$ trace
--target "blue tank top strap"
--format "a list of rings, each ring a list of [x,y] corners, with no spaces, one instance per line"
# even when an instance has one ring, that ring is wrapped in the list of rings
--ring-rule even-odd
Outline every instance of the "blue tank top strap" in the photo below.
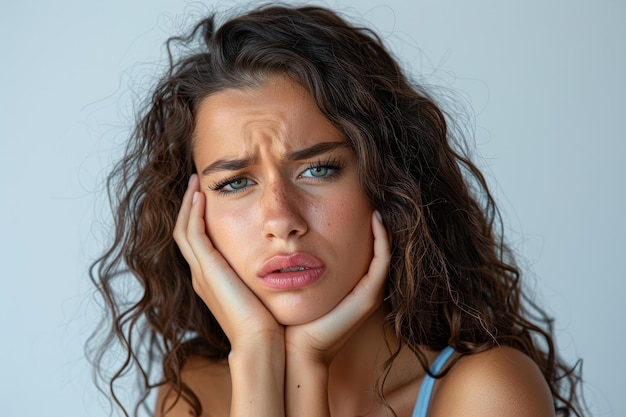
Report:
[[[427,417],[427,413],[431,398],[434,385],[435,379],[427,373],[424,378],[419,391],[412,417]],[[438,374],[455,351],[452,347],[448,346],[442,350],[433,363],[430,369],[432,374]]]

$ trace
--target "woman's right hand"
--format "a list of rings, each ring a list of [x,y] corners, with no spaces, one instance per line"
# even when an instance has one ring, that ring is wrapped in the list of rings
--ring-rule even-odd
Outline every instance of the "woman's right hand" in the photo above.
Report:
[[[284,404],[284,374],[285,368],[284,327],[278,323],[270,312],[234,271],[218,250],[214,247],[209,238],[204,216],[205,208],[205,196],[200,190],[198,177],[194,174],[190,179],[188,188],[184,195],[174,231],[174,238],[191,269],[193,287],[215,317],[231,343],[231,348],[228,359],[229,363],[232,391],[230,410],[230,417],[281,417],[285,415]]]
[[[284,345],[284,329],[256,296],[237,275],[221,254],[213,245],[208,236],[204,217],[205,207],[205,195],[200,191],[198,178],[195,173],[190,179],[188,188],[184,195],[174,231],[174,238],[191,269],[193,287],[215,317],[230,341],[232,352],[242,348],[249,349],[258,348],[260,344],[274,344],[282,349]]]

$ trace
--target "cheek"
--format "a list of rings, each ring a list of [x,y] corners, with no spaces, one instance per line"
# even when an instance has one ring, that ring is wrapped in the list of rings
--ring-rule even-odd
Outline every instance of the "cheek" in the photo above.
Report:
[[[245,256],[244,249],[249,246],[245,243],[250,241],[250,234],[252,230],[250,216],[240,211],[236,210],[231,206],[227,208],[214,201],[207,199],[205,215],[208,235],[214,247],[223,255],[233,268],[237,269],[238,259]]]
[[[369,256],[371,244],[373,237],[371,229],[371,209],[368,202],[364,198],[359,195],[356,196],[346,193],[333,199],[326,200],[323,204],[317,203],[313,203],[311,207],[311,211],[315,217],[315,221],[318,225],[322,234],[337,243],[342,242],[345,246],[346,250],[363,250],[365,256]]]

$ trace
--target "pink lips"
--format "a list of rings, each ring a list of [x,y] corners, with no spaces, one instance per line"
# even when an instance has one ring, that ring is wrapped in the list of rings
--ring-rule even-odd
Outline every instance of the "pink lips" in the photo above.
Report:
[[[287,255],[278,255],[271,258],[263,264],[259,271],[258,275],[262,282],[269,287],[277,289],[296,289],[305,287],[314,283],[321,277],[325,269],[323,262],[317,258],[309,254],[303,253],[295,253]]]

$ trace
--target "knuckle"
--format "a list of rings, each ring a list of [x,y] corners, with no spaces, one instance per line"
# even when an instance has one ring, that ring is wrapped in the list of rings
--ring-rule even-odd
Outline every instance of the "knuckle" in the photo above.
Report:
[[[202,287],[200,283],[200,280],[197,278],[198,274],[194,273],[192,273],[192,277],[191,281],[193,290],[198,294],[200,295],[202,291]]]

